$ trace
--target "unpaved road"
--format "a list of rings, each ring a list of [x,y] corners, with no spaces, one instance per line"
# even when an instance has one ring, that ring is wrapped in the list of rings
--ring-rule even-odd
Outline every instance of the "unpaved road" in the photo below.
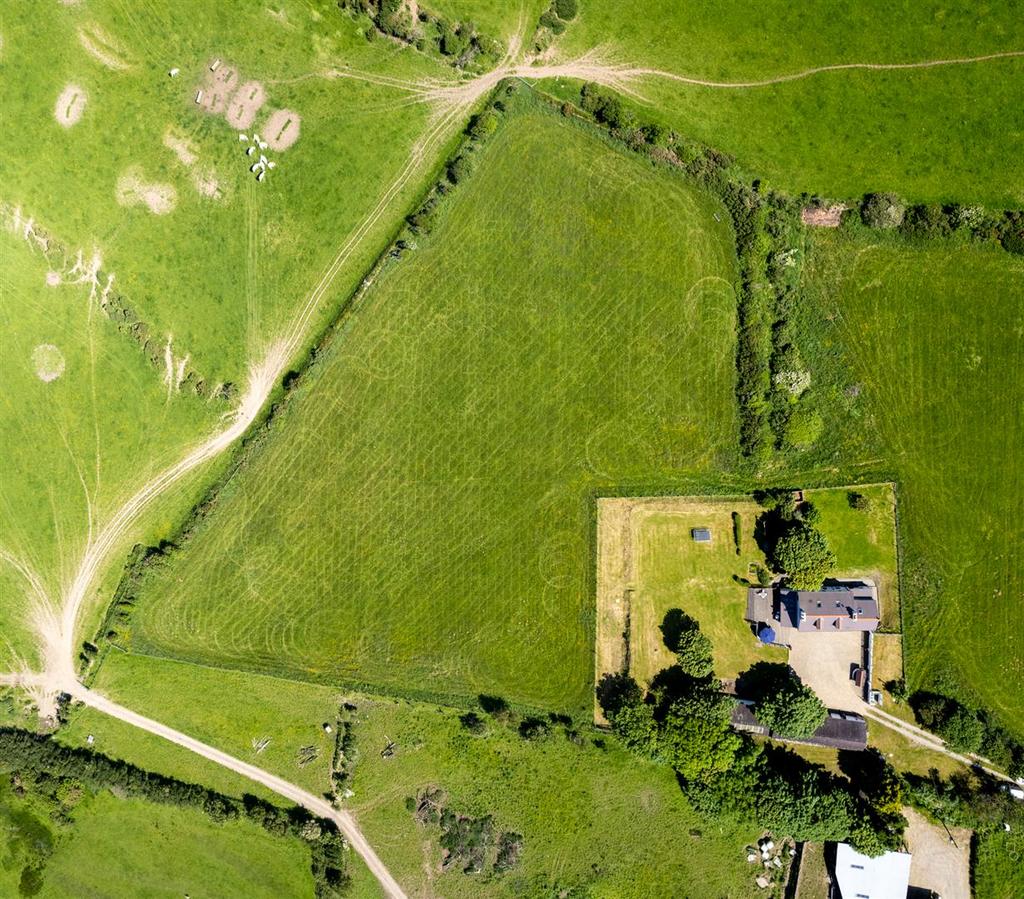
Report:
[[[318,816],[333,821],[351,845],[361,856],[389,896],[395,899],[405,899],[405,893],[376,854],[349,813],[337,810],[326,801],[281,778],[236,758],[183,733],[126,708],[79,684],[75,684],[69,691],[73,697],[90,707],[172,742],[260,784],[303,807]]]

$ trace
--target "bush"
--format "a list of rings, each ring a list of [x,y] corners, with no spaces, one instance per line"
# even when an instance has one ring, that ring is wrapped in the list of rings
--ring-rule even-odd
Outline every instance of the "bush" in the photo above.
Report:
[[[847,500],[850,508],[860,511],[867,511],[871,508],[871,503],[869,498],[863,494],[855,491],[851,491],[847,493]]]
[[[566,28],[565,24],[551,9],[541,15],[539,22],[540,25],[549,29],[555,34],[562,34]]]
[[[594,83],[586,83],[581,90],[581,107],[586,111],[592,114],[598,122],[606,124],[613,128],[619,128],[624,121],[622,105],[619,98]]]
[[[570,21],[576,17],[578,11],[577,0],[554,0],[552,8],[559,18],[566,21]]]
[[[937,731],[950,747],[959,752],[975,753],[980,750],[984,734],[984,725],[974,712],[961,706],[939,725]]]
[[[906,212],[906,205],[897,195],[890,193],[876,193],[865,196],[861,206],[861,216],[864,223],[868,227],[886,230],[898,228],[902,223]]]
[[[447,167],[447,176],[449,181],[454,185],[459,183],[467,177],[471,172],[473,168],[473,161],[470,155],[466,153],[462,153],[450,162]]]
[[[907,212],[901,226],[901,231],[909,236],[920,237],[944,237],[950,234],[953,226],[949,214],[940,204],[923,204],[911,207]]]

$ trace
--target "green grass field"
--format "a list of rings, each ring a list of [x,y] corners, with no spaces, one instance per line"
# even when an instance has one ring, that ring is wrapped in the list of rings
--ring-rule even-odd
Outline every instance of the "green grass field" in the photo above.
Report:
[[[733,253],[727,226],[710,198],[544,113],[514,116],[490,146],[485,166],[459,191],[431,241],[383,277],[278,424],[279,430],[204,527],[165,571],[156,573],[136,619],[135,649],[215,664],[260,669],[302,678],[364,682],[391,690],[470,695],[489,690],[526,703],[576,709],[590,701],[593,627],[591,494],[604,487],[672,486],[733,459]]]
[[[320,278],[346,239],[370,212],[406,162],[412,144],[426,128],[428,107],[407,104],[402,92],[353,80],[324,78],[318,73],[348,67],[399,77],[450,77],[448,68],[385,42],[367,43],[352,20],[331,5],[284,0],[270,7],[212,5],[194,0],[129,9],[109,0],[68,5],[39,13],[32,4],[20,3],[3,13],[3,66],[20,77],[0,80],[0,104],[19,129],[0,161],[1,199],[19,205],[68,247],[96,248],[116,285],[160,338],[172,333],[176,356],[190,355],[190,364],[211,383],[242,380],[248,362],[276,336]],[[312,330],[323,324],[362,276],[444,151],[434,146],[419,172],[386,208],[319,303]],[[235,127],[221,114],[206,114],[193,100],[215,58],[237,68],[239,82],[260,81],[266,98],[251,127]],[[257,185],[238,133],[266,129],[272,109],[291,109],[302,118],[298,142],[284,150],[265,149],[278,167]],[[176,196],[172,211],[154,215],[144,203],[119,205],[117,185],[135,167],[144,183],[167,184]],[[80,121],[66,128],[55,122],[54,105],[68,83],[77,86],[88,97]],[[87,52],[83,39],[113,57],[106,65]],[[215,199],[203,194],[195,184],[199,179],[218,185]],[[168,140],[184,142],[180,151],[167,145]]]
[[[199,811],[132,799],[120,799],[105,791],[86,798],[73,809],[71,825],[54,826],[25,800],[14,797],[6,781],[0,788],[0,832],[5,836],[0,863],[0,888],[5,896],[37,895],[46,899],[116,899],[120,897],[222,896],[285,897],[313,899],[313,882],[309,866],[309,849],[298,839],[273,836],[247,820],[216,824]],[[52,844],[53,850],[42,870],[41,887],[36,893],[20,891],[19,882],[32,843]]]
[[[0,668],[8,669],[14,655],[32,663],[35,649],[25,621],[31,594],[14,564],[29,566],[52,597],[69,577],[92,527],[99,527],[147,477],[174,461],[188,444],[214,427],[220,410],[194,398],[169,397],[160,377],[135,346],[103,316],[84,285],[46,285],[47,261],[24,240],[0,230],[0,371],[5,387],[0,400],[0,445],[5,473],[0,478],[0,628]],[[183,495],[155,507],[140,531],[148,541],[166,537],[193,497],[188,489]]]
[[[1017,549],[1024,540],[1024,437],[1021,412],[1024,399],[1024,312],[1019,301],[1024,284],[1024,260],[997,250],[942,244],[916,248],[836,234],[819,236],[808,277],[833,321],[831,339],[851,382],[860,385],[871,412],[859,426],[873,431],[899,481],[907,668],[912,687],[924,686],[936,678],[951,689],[968,688],[978,702],[1000,713],[1007,724],[1024,733],[1024,632],[1019,625],[1019,604],[1024,588],[1024,571]]]
[[[360,758],[355,770],[351,806],[366,834],[398,877],[416,891],[449,897],[582,895],[643,899],[686,895],[693,899],[754,896],[758,891],[743,848],[758,835],[752,829],[702,819],[689,807],[669,769],[631,757],[608,737],[602,749],[586,734],[580,747],[568,741],[559,726],[540,741],[528,742],[506,727],[489,722],[486,736],[470,736],[460,725],[454,712],[423,705],[383,700],[359,703],[357,736]],[[441,874],[437,833],[416,823],[404,800],[428,785],[445,789],[451,807],[465,815],[493,814],[496,828],[523,834],[521,864],[503,875],[466,876],[457,869]],[[377,750],[384,745],[385,735],[399,745],[395,757],[382,761]]]
[[[840,71],[786,84],[742,90],[723,90],[651,79],[638,86],[647,103],[638,108],[643,117],[661,119],[681,133],[736,156],[744,167],[786,191],[849,197],[876,190],[894,190],[916,200],[956,200],[1012,207],[1024,204],[1024,180],[1016,160],[1024,149],[1024,109],[1012,100],[1024,69],[1024,57],[972,65],[903,71]],[[598,46],[606,57],[709,81],[757,81],[814,67],[852,62],[901,63],[1024,50],[1024,35],[1018,11],[1009,5],[980,6],[962,1],[939,5],[866,2],[824,7],[779,1],[734,3],[725,8],[709,0],[681,5],[671,0],[648,0],[627,4],[606,0],[580,0],[580,14],[557,45],[563,55],[576,55]]]

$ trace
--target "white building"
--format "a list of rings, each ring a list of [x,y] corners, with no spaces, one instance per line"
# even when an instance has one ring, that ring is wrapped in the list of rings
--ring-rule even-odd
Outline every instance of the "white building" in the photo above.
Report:
[[[876,858],[860,854],[845,842],[836,845],[835,881],[841,899],[906,899],[908,893],[912,855],[907,853],[887,852]]]

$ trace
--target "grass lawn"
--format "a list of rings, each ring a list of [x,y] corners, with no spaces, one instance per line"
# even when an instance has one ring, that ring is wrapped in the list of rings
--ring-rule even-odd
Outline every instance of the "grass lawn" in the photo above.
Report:
[[[947,692],[966,688],[979,703],[995,711],[1016,731],[1024,733],[1024,633],[1019,624],[1019,605],[1024,593],[1024,569],[1018,549],[1024,541],[1024,418],[1024,315],[1019,298],[1024,290],[1024,259],[993,249],[941,243],[915,247],[840,233],[818,236],[807,277],[831,321],[827,337],[853,383],[859,385],[868,410],[859,428],[875,432],[899,483],[907,668],[911,689],[937,682]]]
[[[668,768],[639,760],[618,747],[613,739],[584,734],[579,747],[568,740],[559,726],[539,741],[523,741],[514,730],[489,720],[485,736],[469,735],[452,711],[403,701],[359,701],[356,735],[359,758],[352,783],[355,797],[348,803],[372,844],[410,893],[451,897],[581,895],[644,899],[686,895],[693,899],[754,896],[758,891],[743,848],[758,835],[754,830],[701,818],[688,806]],[[457,867],[441,874],[438,829],[418,825],[404,802],[427,785],[445,790],[450,807],[463,815],[494,815],[494,827],[523,835],[523,851],[519,865],[502,875],[465,876]],[[387,736],[399,747],[393,759],[379,758]]]
[[[735,156],[746,168],[787,191],[849,197],[876,190],[892,190],[917,200],[979,202],[1004,207],[1024,204],[1024,179],[1015,161],[1024,149],[1024,108],[1013,99],[1024,68],[1024,57],[968,65],[897,71],[839,71],[768,87],[728,91],[649,78],[637,86],[648,102],[637,109],[644,118],[658,117],[682,133]],[[557,45],[564,56],[574,56],[598,46],[605,57],[710,81],[756,81],[820,66],[854,62],[898,63],[1024,50],[1018,11],[1011,5],[980,6],[961,0],[938,7],[929,4],[860,2],[824,6],[760,0],[722,5],[709,0],[683,4],[669,0],[641,0],[628,4],[607,0],[588,0]]]
[[[585,708],[591,700],[593,635],[592,495],[612,487],[638,493],[653,483],[671,489],[716,472],[734,457],[735,411],[733,392],[734,258],[727,218],[708,196],[553,115],[527,107],[496,134],[477,173],[457,191],[432,238],[381,277],[276,423],[278,429],[188,544],[141,593],[133,649],[219,665],[278,672],[287,676],[444,696],[497,692],[519,702],[568,709]]]
[[[883,484],[845,489],[804,490],[806,500],[812,502],[822,515],[816,527],[824,533],[837,557],[836,577],[871,577],[877,585],[882,609],[881,630],[896,632],[900,631],[900,612],[896,533],[896,498],[891,484]],[[871,503],[865,511],[851,508],[848,497],[849,492],[861,493]]]
[[[313,899],[313,887],[308,850],[299,839],[274,837],[256,825],[244,820],[216,825],[199,812],[135,800],[118,800],[107,792],[88,801],[45,868],[42,897],[107,897],[234,896]]]
[[[975,899],[1015,899],[1024,893],[1024,868],[1020,863],[1024,850],[1024,836],[1020,832],[1008,833],[1000,831],[979,840],[972,878]]]

